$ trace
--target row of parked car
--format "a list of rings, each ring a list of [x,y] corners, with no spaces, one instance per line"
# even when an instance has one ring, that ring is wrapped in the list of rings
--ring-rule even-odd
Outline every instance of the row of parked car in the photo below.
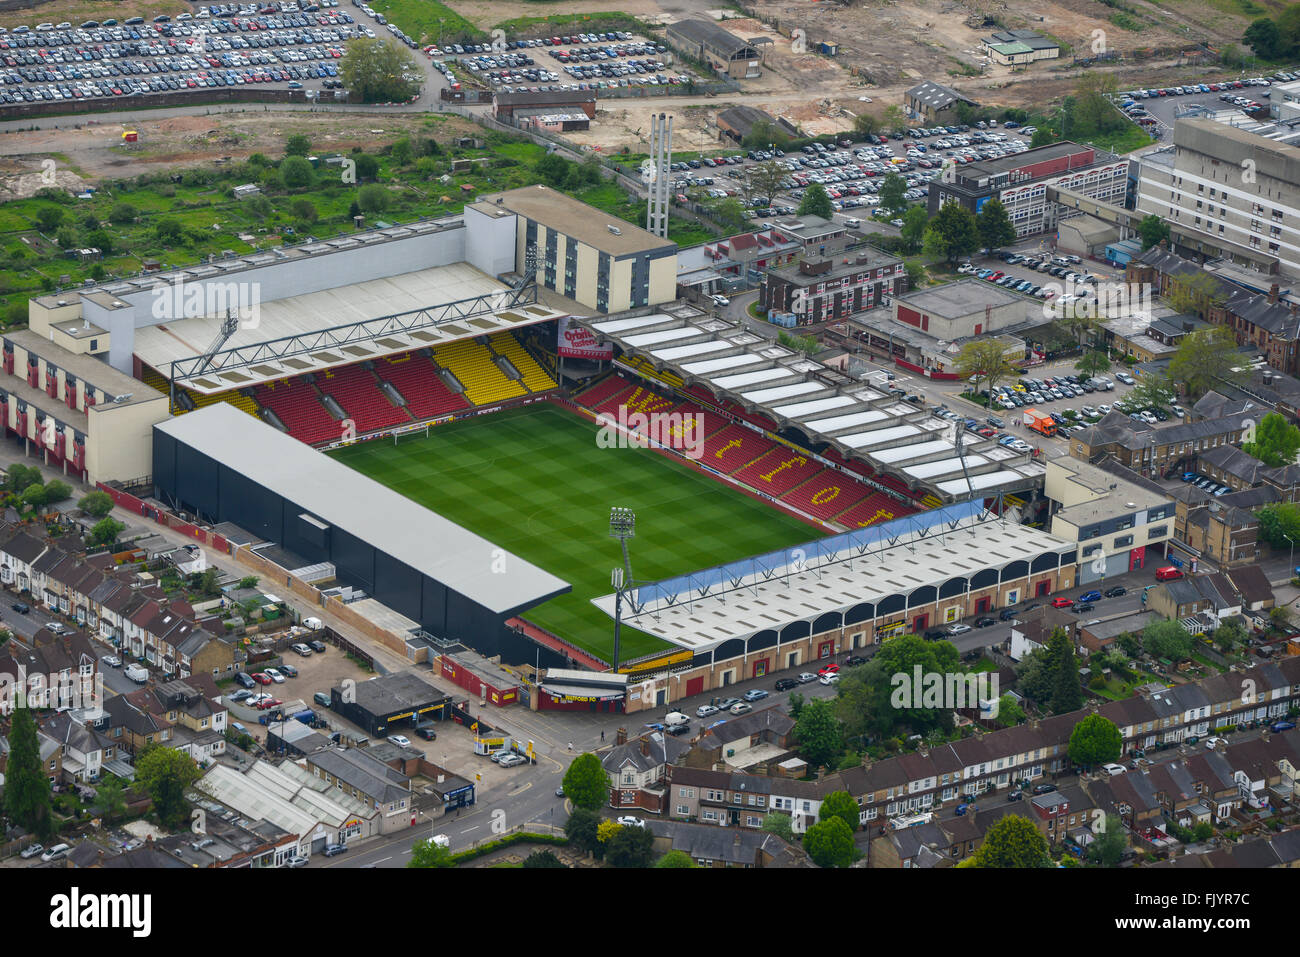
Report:
[[[1182,474],[1182,481],[1201,489],[1211,495],[1220,496],[1232,491],[1230,486],[1223,485],[1208,477],[1193,471]]]
[[[1263,76],[1254,78],[1210,83],[1194,83],[1181,86],[1146,89],[1135,89],[1119,94],[1123,99],[1133,100],[1206,93],[1230,89],[1242,89],[1246,87],[1271,85],[1271,81]],[[1274,76],[1279,79],[1300,77],[1289,73],[1279,73]]]

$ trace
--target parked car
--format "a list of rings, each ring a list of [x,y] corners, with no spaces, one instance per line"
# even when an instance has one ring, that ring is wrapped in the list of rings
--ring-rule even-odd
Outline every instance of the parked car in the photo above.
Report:
[[[48,862],[64,858],[71,850],[70,846],[65,843],[58,843],[42,853],[40,858],[42,862]]]
[[[996,619],[988,616],[977,618],[974,623],[974,627],[979,628],[984,628],[996,624]]]
[[[296,667],[290,664],[282,664],[276,667],[280,673],[287,677],[295,678],[298,677],[299,673]]]
[[[332,703],[331,696],[327,693],[318,691],[318,692],[313,693],[313,701],[325,707],[330,707]]]
[[[273,683],[273,679],[267,674],[263,672],[256,672],[251,675],[252,680],[261,685],[269,685]]]
[[[113,668],[118,668],[122,666],[122,659],[116,655],[108,654],[101,657],[101,661],[106,665]]]
[[[1050,600],[1050,605],[1055,608],[1069,608],[1074,603],[1071,599],[1064,597],[1056,597]]]
[[[696,711],[696,716],[699,718],[704,718],[719,713],[719,709],[712,705],[706,704],[698,707]]]
[[[307,645],[303,643],[296,643],[291,646],[292,650],[301,656],[305,657],[312,655],[312,649]]]
[[[727,710],[732,714],[741,715],[753,711],[752,705],[747,702],[741,701],[733,705]]]
[[[1095,602],[1101,600],[1102,596],[1101,592],[1097,590],[1091,590],[1079,596],[1078,601],[1081,602]]]
[[[44,849],[43,845],[39,843],[35,843],[23,849],[20,853],[21,859],[29,859],[43,853]]]
[[[800,682],[793,678],[781,678],[776,681],[774,687],[777,692],[785,691],[798,686]]]
[[[11,604],[12,609],[22,614],[28,614],[30,611],[30,606],[26,603],[17,601]]]
[[[337,856],[346,852],[347,848],[346,844],[329,843],[324,850],[324,856],[329,857]]]
[[[415,733],[422,739],[430,741],[436,740],[436,732],[433,728],[426,726],[415,729]]]
[[[400,735],[389,735],[388,740],[400,747],[410,747],[411,742],[410,742],[409,738],[399,734]]]
[[[1031,792],[1035,795],[1040,795],[1050,793],[1057,791],[1057,786],[1052,784],[1043,783],[1034,786]]]
[[[616,819],[618,824],[624,826],[644,828],[648,826],[644,820],[633,816],[621,816]]]
[[[243,701],[253,696],[253,693],[247,689],[240,689],[227,696],[227,702],[236,702]]]
[[[520,754],[514,753],[503,756],[497,763],[502,767],[512,767],[528,763],[528,759]]]
[[[1079,601],[1073,605],[1072,610],[1076,613],[1084,613],[1091,612],[1095,606],[1088,602]]]
[[[841,670],[839,664],[829,664],[819,669],[818,676],[823,678],[826,674],[837,673]]]
[[[322,642],[318,640],[313,640],[306,643],[315,653],[324,653],[326,650],[326,645]]]
[[[953,636],[966,633],[972,631],[972,626],[962,623],[956,623],[948,627],[948,635]]]
[[[1125,773],[1126,769],[1123,765],[1112,763],[1107,763],[1102,765],[1101,766],[1101,770],[1111,776],[1113,776]]]
[[[742,696],[746,701],[753,702],[768,697],[770,693],[767,690],[755,688],[748,691]]]
[[[277,684],[285,682],[286,678],[277,668],[270,667],[264,669],[262,674],[270,678],[273,683]]]
[[[1123,596],[1127,593],[1127,589],[1123,586],[1116,585],[1109,589],[1105,593],[1105,597],[1110,598],[1119,597]]]
[[[850,656],[845,663],[847,667],[855,667],[866,663],[867,659],[863,656]]]
[[[805,672],[800,674],[796,677],[799,683],[808,683],[817,680],[817,675]]]
[[[236,672],[235,676],[235,681],[243,687],[251,689],[255,687],[257,683],[250,675],[244,672]]]
[[[290,868],[298,868],[307,866],[309,859],[300,855],[295,854],[286,860],[286,866]]]
[[[828,686],[837,683],[840,677],[838,673],[835,673],[827,673],[818,680],[820,684]]]
[[[1296,728],[1296,722],[1291,720],[1283,720],[1275,722],[1269,729],[1274,733],[1278,733]]]

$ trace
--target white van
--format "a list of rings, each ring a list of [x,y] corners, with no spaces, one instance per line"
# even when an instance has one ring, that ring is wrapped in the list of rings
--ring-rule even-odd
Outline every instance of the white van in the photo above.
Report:
[[[846,218],[845,223],[846,227],[852,229],[860,228],[862,224],[860,219],[856,218]]]
[[[690,723],[688,716],[680,712],[670,712],[665,717],[664,721],[665,725],[670,727]]]

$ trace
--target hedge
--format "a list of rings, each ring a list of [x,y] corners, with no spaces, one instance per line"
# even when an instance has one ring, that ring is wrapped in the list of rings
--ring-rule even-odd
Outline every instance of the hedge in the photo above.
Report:
[[[557,845],[566,845],[570,842],[567,837],[540,833],[518,832],[451,856],[454,866],[469,862],[487,854],[518,843],[537,843]]]

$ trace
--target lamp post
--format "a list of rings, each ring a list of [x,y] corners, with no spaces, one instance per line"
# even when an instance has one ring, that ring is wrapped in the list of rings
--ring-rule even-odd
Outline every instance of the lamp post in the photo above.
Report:
[[[627,540],[635,536],[635,515],[632,509],[624,507],[612,507],[610,515],[610,537],[619,539],[622,550],[623,565],[613,570],[611,580],[616,593],[613,662],[613,671],[617,675],[619,665],[620,651],[621,609],[624,589],[632,584],[632,578]]]
[[[1294,551],[1295,541],[1288,535],[1282,532],[1282,536],[1289,542],[1291,546],[1289,567],[1289,571],[1293,576],[1295,572],[1294,565]]]

